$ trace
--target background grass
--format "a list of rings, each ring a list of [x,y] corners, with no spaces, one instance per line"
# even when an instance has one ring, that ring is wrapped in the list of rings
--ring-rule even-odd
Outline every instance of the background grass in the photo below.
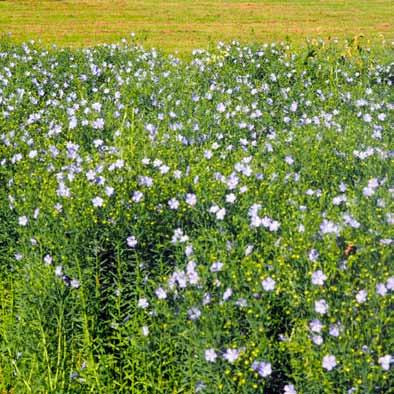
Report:
[[[134,31],[140,40],[144,38],[146,47],[158,47],[169,53],[177,50],[182,54],[189,53],[193,48],[204,47],[219,40],[227,41],[236,39],[246,43],[278,41],[290,37],[294,43],[304,42],[305,38],[318,36],[326,39],[330,37],[350,38],[360,34],[373,43],[380,43],[383,37],[390,41],[394,38],[393,27],[394,11],[390,0],[311,1],[307,0],[281,1],[264,1],[176,0],[168,1],[146,0],[128,0],[100,1],[96,0],[38,1],[0,0],[0,33],[11,33],[17,42],[32,39],[41,39],[44,44],[55,44],[73,47],[90,46],[100,43],[114,42]]]

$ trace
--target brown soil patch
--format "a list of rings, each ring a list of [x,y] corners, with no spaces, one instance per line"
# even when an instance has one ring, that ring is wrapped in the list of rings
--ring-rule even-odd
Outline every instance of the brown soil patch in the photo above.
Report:
[[[384,24],[380,24],[376,25],[376,29],[381,30],[385,30],[383,31],[389,30],[391,29],[391,25],[388,23],[382,23]]]
[[[244,10],[249,10],[258,9],[267,8],[267,6],[263,4],[249,3],[233,3],[229,4],[224,4],[222,5],[226,8],[234,8]]]

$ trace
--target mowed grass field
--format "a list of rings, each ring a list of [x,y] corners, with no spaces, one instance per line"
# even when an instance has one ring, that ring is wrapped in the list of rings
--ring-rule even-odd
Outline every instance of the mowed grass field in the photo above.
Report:
[[[0,0],[0,33],[11,33],[17,42],[40,38],[45,45],[56,43],[60,46],[78,47],[118,41],[132,32],[148,47],[156,47],[168,52],[190,53],[191,49],[205,47],[220,40],[227,41],[236,39],[244,43],[280,41],[289,37],[296,44],[304,43],[306,38],[351,38],[362,33],[365,41],[369,40],[373,43],[381,43],[383,39],[390,42],[394,37],[393,31],[394,9],[392,1],[388,0],[324,0],[263,1],[175,0],[171,1],[145,0],[124,0],[102,1],[94,0],[36,1]]]

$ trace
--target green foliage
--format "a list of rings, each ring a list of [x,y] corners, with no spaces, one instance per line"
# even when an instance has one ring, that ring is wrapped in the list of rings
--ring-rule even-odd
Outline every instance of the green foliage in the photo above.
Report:
[[[392,96],[392,52],[378,58],[355,42],[343,44],[311,43],[303,50],[293,51],[288,44],[243,47],[236,42],[207,51],[197,50],[188,62],[127,42],[81,50],[43,49],[32,44],[15,45],[8,41],[0,43],[0,391],[15,393],[280,393],[294,386],[298,393],[388,393],[394,383],[390,366],[393,280],[392,227]],[[325,356],[335,356],[336,365],[327,368]]]

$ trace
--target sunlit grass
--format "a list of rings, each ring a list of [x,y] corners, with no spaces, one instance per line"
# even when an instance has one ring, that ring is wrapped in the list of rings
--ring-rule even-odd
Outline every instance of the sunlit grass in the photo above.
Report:
[[[132,0],[99,1],[95,0],[77,1],[0,1],[0,32],[6,33],[11,32],[16,41],[40,40],[47,45],[55,43],[61,46],[79,47],[118,41],[134,31],[140,40],[144,39],[146,47],[157,47],[169,53],[176,50],[185,55],[195,48],[204,48],[221,40],[226,41],[236,39],[244,43],[261,43],[291,39],[293,43],[303,44],[306,38],[351,38],[360,34],[364,36],[364,45],[381,43],[382,37],[389,41],[394,39],[393,19],[394,15],[392,4],[390,0],[346,1],[337,0],[329,1],[227,1],[209,0],[201,1],[179,0],[174,1]]]

